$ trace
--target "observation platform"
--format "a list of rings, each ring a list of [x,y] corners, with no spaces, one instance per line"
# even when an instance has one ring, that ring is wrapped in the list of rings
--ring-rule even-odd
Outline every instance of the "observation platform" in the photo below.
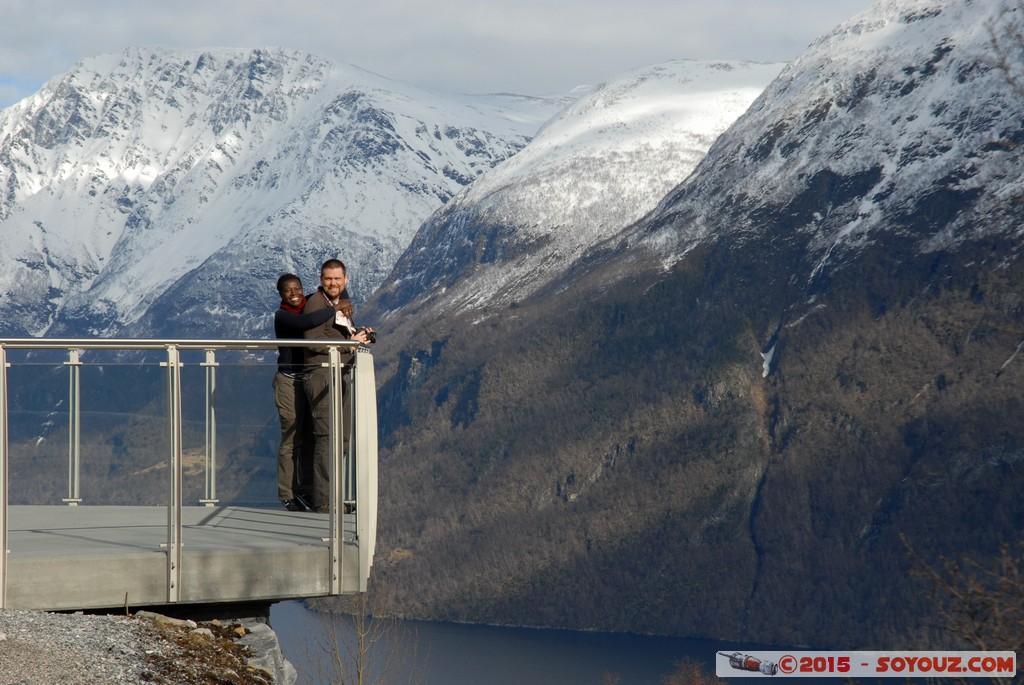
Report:
[[[182,508],[180,569],[169,569],[166,538],[167,510],[163,507],[127,506],[9,506],[7,607],[50,611],[148,607],[167,605],[169,590],[175,592],[179,611],[190,604],[256,603],[360,592],[355,516],[343,515],[343,546],[340,584],[332,590],[331,573],[330,521],[328,515],[266,508],[189,506]]]
[[[0,339],[0,607],[56,611],[158,608],[166,613],[198,613],[204,607],[244,604],[267,607],[278,600],[365,593],[375,553],[378,502],[376,393],[372,353],[350,340],[198,340]],[[252,460],[277,461],[277,454],[259,454],[268,441],[251,439],[261,426],[278,423],[270,393],[253,395],[253,388],[268,388],[277,364],[265,360],[283,346],[324,348],[328,353],[329,513],[291,512],[276,504],[271,508],[230,504],[218,489],[218,477],[261,472]],[[39,471],[53,458],[41,459],[37,450],[51,441],[67,443],[67,494],[62,505],[37,503],[54,501],[56,493],[38,490],[55,484],[54,473]],[[98,470],[105,482],[82,490],[82,470],[101,458],[109,455]],[[108,503],[102,494],[119,488],[152,505]],[[228,466],[218,457],[218,439],[240,452]],[[113,406],[125,387],[133,389],[129,407]],[[203,442],[198,461],[186,442]],[[66,401],[53,387],[67,378]],[[54,405],[39,407],[30,400],[38,394]],[[202,477],[201,492],[182,483]],[[150,490],[131,490],[151,477]],[[63,427],[54,428],[61,413],[67,417]],[[276,482],[265,482],[267,492],[276,488]]]

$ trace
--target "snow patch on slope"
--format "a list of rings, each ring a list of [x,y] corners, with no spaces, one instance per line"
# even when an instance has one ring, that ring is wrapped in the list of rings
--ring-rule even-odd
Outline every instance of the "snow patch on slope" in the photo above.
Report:
[[[647,214],[667,192],[686,179],[718,136],[743,113],[782,68],[781,64],[679,60],[627,72],[600,86],[546,124],[526,148],[477,180],[430,220],[409,249],[437,262],[439,274],[466,267],[452,262],[452,255],[464,249],[466,223],[510,234],[502,239],[506,253],[518,253],[516,257],[475,264],[464,282],[446,291],[442,306],[446,311],[515,301],[529,295],[578,259],[584,252]],[[406,262],[412,270],[420,270],[414,256]]]
[[[714,146],[695,174],[651,216],[662,228],[643,238],[671,263],[683,257],[698,241],[727,232],[737,240],[759,240],[779,221],[808,236],[818,274],[887,233],[920,239],[920,250],[952,249],[973,234],[970,219],[956,214],[977,199],[980,211],[993,211],[1021,188],[1020,172],[1001,162],[1016,144],[1011,139],[1021,127],[1021,101],[996,68],[988,26],[1010,18],[1001,14],[1011,2],[982,3],[971,0],[881,0],[824,36],[784,69],[752,108]],[[934,213],[934,229],[921,236],[922,226],[910,227],[911,217],[925,217]],[[730,208],[729,222],[721,221],[723,207]]]

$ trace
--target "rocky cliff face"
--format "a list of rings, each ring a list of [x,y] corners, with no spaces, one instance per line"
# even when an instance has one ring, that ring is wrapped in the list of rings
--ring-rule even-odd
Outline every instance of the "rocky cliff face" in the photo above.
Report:
[[[585,253],[571,269],[524,299],[423,319],[412,308],[391,314],[397,363],[386,367],[381,391],[384,453],[383,560],[374,570],[408,616],[657,632],[825,647],[937,646],[941,642],[927,585],[913,577],[905,540],[927,560],[963,554],[982,561],[1019,535],[1024,514],[1020,498],[1024,436],[1020,396],[1024,388],[1020,176],[1021,107],[992,61],[986,24],[1007,18],[994,6],[962,0],[881,1],[816,43],[787,69],[715,144],[693,173],[642,220]],[[502,267],[517,255],[477,251],[465,260]],[[485,233],[476,244],[507,244],[504,233]],[[443,300],[458,284],[449,282],[425,299]],[[487,227],[452,223],[453,234]]]

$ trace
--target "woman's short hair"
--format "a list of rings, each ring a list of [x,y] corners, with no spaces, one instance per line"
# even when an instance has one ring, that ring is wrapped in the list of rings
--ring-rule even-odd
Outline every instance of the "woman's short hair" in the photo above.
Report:
[[[293,280],[299,282],[301,287],[301,279],[297,275],[290,273],[285,273],[278,278],[276,286],[279,293],[283,292],[284,285],[288,282]]]

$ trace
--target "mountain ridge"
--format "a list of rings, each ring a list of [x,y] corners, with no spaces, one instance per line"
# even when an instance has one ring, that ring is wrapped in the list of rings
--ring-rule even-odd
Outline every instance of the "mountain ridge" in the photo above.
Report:
[[[588,248],[612,236],[653,208],[656,201],[690,173],[716,138],[752,102],[783,65],[740,62],[677,60],[625,72],[596,88],[544,125],[527,147],[464,190],[427,220],[395,269],[405,272],[400,281],[384,283],[369,306],[372,311],[391,309],[419,293],[430,293],[433,278],[445,288],[445,296],[430,304],[444,313],[519,300],[548,281],[547,271],[557,272],[581,257]],[[467,229],[491,237],[467,240]]]
[[[788,198],[807,175],[824,188],[832,211],[843,215],[800,216],[801,230],[818,233],[811,247],[820,254],[854,248],[881,224],[880,207],[902,202],[905,215],[917,214],[941,190],[958,192],[968,206],[975,188],[1000,181],[1006,163],[984,164],[986,156],[1003,154],[1015,126],[1013,92],[992,64],[990,38],[986,26],[1000,15],[995,9],[982,20],[972,3],[880,2],[815,42],[805,53],[792,62],[762,96],[761,109],[754,108],[738,121],[730,138],[719,141],[733,149],[705,160],[716,165],[718,178],[727,177],[731,205],[742,206],[747,214],[733,216],[737,232],[760,219],[748,201],[756,199],[773,209],[772,195]],[[950,230],[928,238],[932,250],[955,245]],[[885,105],[911,99],[918,106],[915,111],[886,110]],[[776,117],[768,136],[754,141],[755,132],[764,133],[761,119]],[[869,192],[863,207],[844,207]],[[796,166],[798,173],[780,174],[782,165]],[[822,153],[829,154],[827,169],[819,169]],[[680,187],[675,195],[702,190]],[[858,156],[843,153],[856,148]],[[937,214],[935,222],[947,219]]]
[[[353,294],[359,302],[372,290],[422,219],[480,172],[522,148],[538,125],[567,102],[560,99],[471,96],[450,100],[310,55],[278,50],[214,50],[182,52],[136,48],[119,55],[86,60],[30,98],[0,113],[0,183],[6,190],[0,210],[9,247],[0,285],[0,310],[9,311],[7,328],[20,334],[111,334],[144,336],[199,327],[212,334],[237,326],[239,335],[250,335],[266,327],[258,308],[231,307],[229,300],[248,301],[249,278],[243,289],[215,273],[203,274],[206,260],[223,253],[210,267],[230,267],[253,252],[267,284],[287,269],[309,273],[341,244],[354,271]],[[163,292],[191,272],[190,279],[215,284],[213,292],[188,294],[190,298],[221,300],[210,305],[238,318],[221,326],[194,307],[179,321],[174,304],[153,307]],[[15,300],[48,302],[45,313],[21,309]]]

